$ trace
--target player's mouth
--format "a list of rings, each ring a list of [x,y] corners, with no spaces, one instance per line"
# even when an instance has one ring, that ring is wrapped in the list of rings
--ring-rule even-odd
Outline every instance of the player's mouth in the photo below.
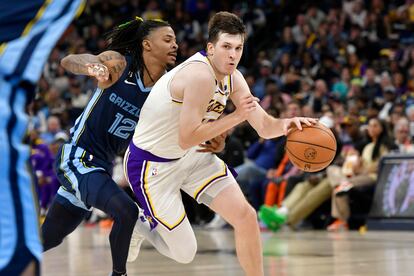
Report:
[[[175,61],[177,56],[177,52],[173,51],[175,52],[172,52],[168,53],[168,56],[172,58],[173,58],[174,62]]]

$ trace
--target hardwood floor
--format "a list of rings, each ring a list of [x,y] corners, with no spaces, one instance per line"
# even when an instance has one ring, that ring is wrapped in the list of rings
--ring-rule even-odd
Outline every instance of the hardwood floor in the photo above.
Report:
[[[294,232],[286,230],[278,233],[262,233],[264,252],[265,275],[289,276],[303,275],[308,276],[319,275],[347,275],[360,276],[413,275],[414,259],[414,232],[381,232],[367,231],[364,235],[357,232],[350,232],[330,233],[323,231],[308,231]],[[236,259],[232,230],[224,230],[208,231],[200,229],[195,229],[198,242],[198,252],[193,262],[187,265],[179,264],[161,255],[148,243],[144,243],[137,261],[128,265],[128,275],[211,276],[221,276],[244,275]],[[81,226],[66,239],[62,245],[44,254],[42,270],[42,275],[59,276],[95,276],[108,275],[111,270],[111,259],[108,238],[109,232],[98,227],[90,228]]]

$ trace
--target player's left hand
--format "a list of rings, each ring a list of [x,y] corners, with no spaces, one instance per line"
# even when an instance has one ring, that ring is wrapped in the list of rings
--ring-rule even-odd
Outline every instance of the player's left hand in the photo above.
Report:
[[[227,133],[224,133],[212,139],[205,143],[198,145],[203,149],[198,149],[197,152],[207,152],[218,153],[222,151],[224,149],[225,145],[225,140],[227,136]]]
[[[314,118],[304,117],[292,117],[294,118],[283,119],[283,131],[284,135],[287,135],[290,129],[295,126],[300,130],[302,130],[302,124],[305,124],[309,126],[316,124],[318,121],[318,120]]]

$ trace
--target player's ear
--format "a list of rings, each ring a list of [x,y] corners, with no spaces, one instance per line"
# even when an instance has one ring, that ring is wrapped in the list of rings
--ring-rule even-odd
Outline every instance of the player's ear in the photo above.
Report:
[[[149,41],[145,39],[144,41],[143,39],[142,45],[143,49],[149,51],[151,50],[151,46]]]
[[[209,42],[207,44],[206,50],[207,48],[207,55],[210,56],[214,54],[214,47],[213,43]]]

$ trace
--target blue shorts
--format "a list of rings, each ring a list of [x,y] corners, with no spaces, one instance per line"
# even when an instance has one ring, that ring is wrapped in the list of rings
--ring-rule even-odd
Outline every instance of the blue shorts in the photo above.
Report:
[[[111,164],[98,159],[83,149],[69,144],[64,144],[61,148],[56,159],[55,167],[59,181],[61,185],[58,191],[58,195],[66,199],[66,201],[59,200],[57,196],[58,202],[69,208],[68,204],[84,210],[89,211],[94,207],[103,210],[105,205],[112,196],[117,193],[123,191],[113,180],[109,172],[111,169]]]

